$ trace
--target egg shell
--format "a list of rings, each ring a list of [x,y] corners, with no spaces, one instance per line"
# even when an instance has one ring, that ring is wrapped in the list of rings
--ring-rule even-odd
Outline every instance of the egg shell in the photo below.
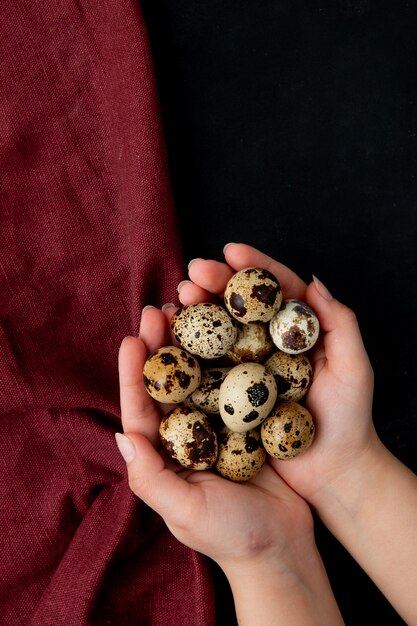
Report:
[[[244,433],[237,433],[232,431],[225,425],[219,433],[218,438],[219,452],[215,467],[219,474],[224,477],[235,482],[244,482],[249,480],[256,476],[262,468],[266,459],[266,453],[263,447],[260,434],[258,430],[251,430]]]
[[[291,354],[299,354],[311,349],[317,341],[319,334],[319,322],[317,317],[313,310],[305,303],[296,299],[290,299],[283,302],[281,308],[273,317],[270,322],[269,329],[271,337],[275,345],[282,351]]]
[[[199,303],[194,305],[184,306],[177,310],[171,319],[171,328],[178,342],[191,353],[205,359],[211,359],[221,357],[229,350],[236,340],[237,332],[235,321],[229,315],[223,306],[212,303]]]
[[[237,337],[236,341],[226,355],[233,363],[237,364],[245,362],[262,362],[275,347],[270,336],[267,323],[258,322],[254,322],[250,324],[242,324],[238,323],[237,328]]]
[[[219,407],[222,420],[233,432],[245,432],[255,428],[269,415],[276,401],[277,391],[275,380],[262,364],[254,363],[244,363],[236,366],[228,373],[220,388],[219,397]]]
[[[285,460],[293,458],[305,452],[310,446],[313,440],[315,433],[315,427],[312,415],[306,408],[295,402],[282,402],[277,404],[272,413],[263,423],[261,427],[261,436],[264,447],[268,454],[278,459]]]
[[[162,419],[159,429],[160,439],[169,456],[177,461],[184,467],[195,470],[205,470],[212,466],[216,461],[218,453],[218,446],[217,437],[211,426],[209,419],[202,411],[191,409],[183,405],[179,405],[166,414]]]
[[[260,268],[253,267],[243,269],[233,275],[227,283],[224,294],[224,302],[229,312],[235,319],[244,324],[255,322],[268,322],[280,307],[282,300],[281,286],[277,278],[267,270]]]
[[[277,385],[278,399],[297,402],[305,396],[311,384],[313,376],[313,370],[309,358],[304,354],[298,354],[294,355],[278,351],[269,357],[265,363],[265,367],[273,374]]]
[[[184,349],[173,346],[166,346],[159,349],[149,355],[144,365],[143,372],[143,379],[145,387],[148,393],[156,400],[163,403],[178,403],[183,401],[187,396],[191,395],[198,386],[201,378],[201,371],[200,366],[196,359]]]
[[[230,367],[222,368],[214,368],[203,369],[200,383],[198,387],[189,398],[195,407],[209,414],[219,414],[219,391],[221,385],[231,368]]]

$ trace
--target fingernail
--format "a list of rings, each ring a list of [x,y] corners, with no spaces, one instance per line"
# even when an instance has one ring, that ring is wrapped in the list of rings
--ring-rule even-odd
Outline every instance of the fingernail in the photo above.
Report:
[[[120,433],[115,433],[115,437],[117,446],[124,460],[127,464],[131,462],[135,458],[136,454],[136,450],[134,445],[130,439],[124,435]]]
[[[204,260],[202,258],[198,257],[193,259],[188,263],[188,270],[189,270],[191,265],[196,261],[200,260]]]
[[[229,246],[234,245],[234,242],[230,242],[226,244],[223,249],[223,253],[224,255],[226,251]]]
[[[328,290],[325,286],[316,276],[312,275],[313,280],[316,288],[319,293],[322,297],[328,301],[330,301],[333,299],[332,296]]]
[[[147,306],[143,307],[142,312],[143,312],[149,309],[156,308],[152,305],[145,305]]]
[[[162,311],[166,311],[167,309],[175,307],[175,304],[173,303],[166,303],[162,305],[161,310]]]
[[[191,283],[191,281],[189,280],[184,280],[182,281],[178,284],[177,289],[178,293],[179,293],[183,286],[187,283]]]

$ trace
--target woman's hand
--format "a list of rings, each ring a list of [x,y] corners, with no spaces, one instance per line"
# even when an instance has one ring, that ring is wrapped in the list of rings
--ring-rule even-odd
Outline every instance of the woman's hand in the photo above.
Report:
[[[189,270],[190,281],[182,284],[179,292],[180,302],[186,304],[222,296],[228,279],[235,271],[252,266],[263,267],[272,272],[281,282],[285,299],[296,298],[306,301],[318,315],[322,333],[321,339],[311,353],[314,369],[313,383],[306,398],[306,405],[314,417],[317,429],[314,442],[304,454],[286,461],[270,460],[270,464],[288,484],[314,506],[322,520],[370,576],[407,623],[417,624],[417,603],[415,599],[417,580],[417,535],[415,521],[417,514],[417,478],[386,449],[377,436],[372,421],[373,374],[354,313],[332,297],[322,283],[316,279],[307,286],[291,270],[251,247],[243,244],[231,244],[225,248],[226,264],[198,259],[191,263]]]
[[[362,341],[355,315],[351,310],[333,298],[322,284],[317,281],[307,285],[291,270],[257,250],[245,244],[231,244],[225,248],[225,264],[210,260],[197,259],[189,265],[189,281],[183,282],[179,291],[180,301],[184,304],[213,300],[222,296],[228,280],[235,272],[247,267],[255,266],[267,269],[280,280],[284,298],[296,298],[307,302],[318,315],[323,336],[310,355],[314,369],[314,378],[306,400],[306,405],[314,417],[317,428],[314,444],[302,455],[287,461],[270,460],[271,464],[290,485],[301,495],[312,502],[323,486],[334,480],[372,445],[377,445],[378,441],[373,427],[371,413],[373,389],[373,372]]]
[[[312,516],[308,506],[270,466],[266,465],[254,479],[244,484],[233,483],[209,471],[192,471],[181,468],[161,454],[158,438],[158,428],[161,417],[170,407],[156,404],[146,391],[142,379],[143,366],[149,352],[163,346],[172,344],[168,322],[173,309],[164,313],[155,308],[146,308],[143,313],[139,338],[129,337],[123,341],[119,352],[120,397],[124,435],[117,434],[119,448],[127,463],[129,482],[132,491],[163,517],[170,530],[182,543],[210,557],[222,567],[231,585],[240,622],[252,626],[263,623],[274,624],[286,623],[298,615],[301,623],[322,624],[339,624],[341,619],[314,541]],[[321,603],[317,603],[317,595],[321,596]]]
[[[149,352],[162,346],[172,344],[166,317],[156,307],[144,310],[140,338],[126,337],[120,348],[119,361],[122,422],[125,434],[130,442],[132,459],[128,464],[129,481],[132,490],[162,516],[173,534],[183,543],[207,555],[222,565],[240,560],[262,559],[271,556],[284,563],[289,547],[303,539],[312,540],[312,518],[308,505],[286,485],[270,466],[247,484],[233,483],[209,471],[191,471],[181,467],[160,454],[158,429],[162,414],[171,406],[157,404],[146,391],[142,379],[143,366]]]

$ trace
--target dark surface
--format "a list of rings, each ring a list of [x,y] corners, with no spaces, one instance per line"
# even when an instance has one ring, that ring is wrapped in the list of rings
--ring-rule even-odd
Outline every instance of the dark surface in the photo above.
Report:
[[[283,261],[308,281],[312,272],[320,277],[334,295],[356,310],[376,377],[374,420],[381,438],[394,454],[416,472],[417,426],[416,347],[417,291],[416,212],[417,198],[417,8],[414,3],[402,1],[331,0],[316,3],[297,0],[234,1],[142,0],[154,55],[165,124],[173,184],[187,260],[197,256],[221,259],[222,246],[228,241],[244,241]],[[316,535],[347,625],[396,625],[402,622],[367,577],[319,523]],[[225,625],[234,623],[226,610]]]

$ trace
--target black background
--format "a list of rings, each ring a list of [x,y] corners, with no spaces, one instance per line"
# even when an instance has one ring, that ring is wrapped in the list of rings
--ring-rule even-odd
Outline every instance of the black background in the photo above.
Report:
[[[380,437],[394,454],[416,472],[417,429],[416,346],[417,307],[416,220],[417,190],[417,5],[406,1],[330,0],[323,2],[304,0],[142,0],[154,57],[170,161],[170,169],[186,257],[222,258],[222,246],[229,241],[247,242],[293,268],[308,282],[314,272],[337,298],[352,307],[357,314],[376,377],[374,420]],[[404,623],[349,555],[317,520],[317,540],[346,624],[396,625]],[[214,569],[219,588],[219,624],[234,624],[232,603],[221,573]]]

